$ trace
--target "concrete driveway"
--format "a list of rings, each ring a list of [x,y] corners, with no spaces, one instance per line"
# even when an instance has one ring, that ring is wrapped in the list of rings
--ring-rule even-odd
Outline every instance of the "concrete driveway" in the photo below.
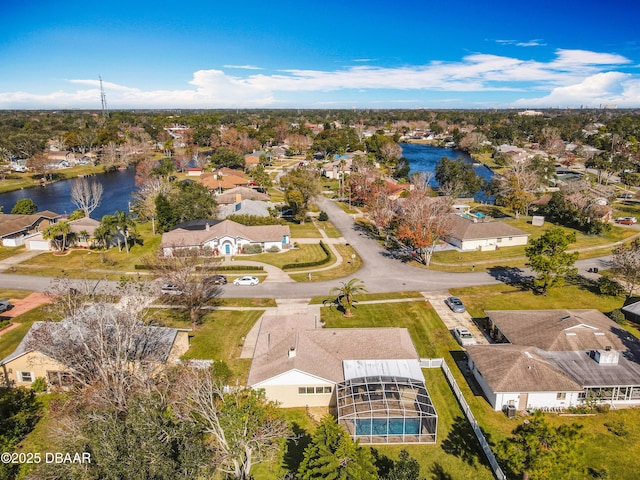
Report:
[[[443,322],[450,331],[457,326],[462,326],[467,328],[472,334],[477,344],[488,344],[490,343],[481,330],[477,326],[468,312],[460,313],[454,313],[445,303],[445,299],[452,295],[447,291],[440,290],[436,291],[421,292],[424,297],[430,302],[436,312],[440,317]]]

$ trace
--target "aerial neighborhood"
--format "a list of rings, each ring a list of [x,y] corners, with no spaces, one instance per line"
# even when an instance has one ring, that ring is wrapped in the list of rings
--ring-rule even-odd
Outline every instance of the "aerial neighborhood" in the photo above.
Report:
[[[9,459],[46,450],[71,453],[70,462],[2,462],[0,478],[210,478],[215,479],[412,478],[636,478],[637,464],[619,461],[620,452],[640,449],[640,189],[640,111],[605,108],[573,110],[357,110],[0,111],[0,239],[0,426],[0,441]],[[74,462],[74,453],[90,455],[91,463]]]

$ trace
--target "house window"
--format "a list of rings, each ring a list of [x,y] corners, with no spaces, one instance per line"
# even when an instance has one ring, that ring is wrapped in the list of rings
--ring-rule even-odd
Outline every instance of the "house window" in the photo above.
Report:
[[[497,238],[497,243],[501,243],[503,239],[501,238]]]
[[[556,398],[558,400],[565,400],[566,398],[566,392],[558,392]]]
[[[332,387],[328,386],[318,386],[314,387],[299,387],[297,392],[301,395],[324,394],[331,393],[332,391]]]
[[[20,382],[26,382],[31,383],[34,381],[33,374],[32,372],[18,372],[18,377]]]

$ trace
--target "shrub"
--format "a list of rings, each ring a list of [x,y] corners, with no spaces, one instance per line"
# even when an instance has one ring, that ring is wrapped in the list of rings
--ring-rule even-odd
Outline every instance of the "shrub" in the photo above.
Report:
[[[619,309],[616,309],[608,313],[608,316],[619,325],[625,325],[627,322],[623,312]]]
[[[272,253],[279,253],[281,251],[280,248],[275,245],[272,245],[267,251],[267,252]]]
[[[624,293],[624,287],[620,283],[613,279],[609,277],[605,276],[601,276],[597,282],[597,287],[600,294],[605,295],[612,296],[616,296],[620,295]]]
[[[261,245],[257,244],[248,244],[243,247],[243,253],[248,254],[257,254],[262,253],[263,250]]]
[[[34,381],[31,386],[32,390],[36,392],[37,393],[41,393],[46,391],[47,389],[47,385],[46,380],[42,377],[37,377]]]
[[[318,219],[320,221],[326,221],[329,219],[328,215],[325,211],[321,211],[319,214]]]

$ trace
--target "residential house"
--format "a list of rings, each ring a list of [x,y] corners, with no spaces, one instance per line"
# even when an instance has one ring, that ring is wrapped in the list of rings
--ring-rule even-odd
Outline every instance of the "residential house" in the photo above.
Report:
[[[57,336],[64,336],[77,335],[81,328],[75,324],[76,320],[71,317],[58,322],[34,322],[25,336],[13,352],[0,361],[0,383],[7,386],[28,387],[38,378],[44,378],[48,384],[65,387],[71,386],[73,373],[65,363],[64,358],[58,358],[51,355],[49,349],[44,346],[37,347],[35,339],[47,338],[54,342]],[[159,366],[175,364],[189,348],[189,329],[182,329],[146,326],[141,330],[139,338],[135,347],[140,350],[139,361],[147,363],[151,362]],[[46,335],[38,336],[38,331],[46,326]]]
[[[487,217],[479,213],[461,213],[459,214],[451,214],[452,218],[451,225],[447,239],[447,242],[463,251],[480,250],[494,250],[498,248],[511,246],[526,245],[528,241],[529,234],[503,222],[495,220],[489,221]]]
[[[42,239],[38,234],[48,226],[58,221],[62,215],[49,211],[43,211],[28,215],[4,214],[0,214],[0,237],[3,246],[9,246],[13,247],[25,245],[27,249],[36,250],[50,250],[49,242]]]
[[[267,398],[285,407],[324,407],[337,414],[338,421],[356,439],[363,443],[434,443],[436,439],[437,415],[427,392],[417,353],[407,329],[403,328],[316,328],[317,319],[312,315],[266,315],[262,318],[248,378],[248,386],[264,392]]]
[[[346,157],[338,159],[331,162],[327,163],[322,166],[321,174],[326,177],[332,179],[337,179],[343,176],[351,174],[352,162],[352,158],[344,156]]]
[[[216,200],[219,205],[224,204],[233,204],[245,200],[258,200],[267,202],[270,199],[269,195],[259,192],[258,190],[242,186],[240,186],[227,190],[223,193],[216,195]]]
[[[245,176],[243,172],[229,169],[221,169],[212,173],[203,173],[197,180],[212,191],[220,192],[241,186],[246,186],[250,184],[250,181]]]
[[[187,176],[193,176],[197,177],[201,176],[204,172],[204,169],[201,167],[190,167],[188,168],[187,169]]]
[[[275,204],[259,200],[242,200],[229,204],[219,205],[217,210],[218,218],[223,219],[233,215],[246,215],[264,217],[266,218],[271,216],[271,211],[275,208]]]
[[[248,245],[260,245],[263,250],[269,250],[275,247],[279,250],[291,248],[291,235],[289,225],[246,226],[230,220],[225,220],[217,223],[205,223],[204,228],[195,230],[184,228],[177,228],[163,234],[161,244],[164,255],[171,256],[176,249],[202,248],[211,249],[214,255],[234,255],[242,253],[244,247]]]
[[[470,369],[492,407],[496,410],[512,407],[518,410],[543,409],[560,409],[582,405],[592,401],[616,406],[629,405],[640,405],[640,342],[617,324],[597,310],[559,310],[502,311],[487,311],[489,333],[499,344],[467,346],[468,364]]]
[[[245,155],[244,159],[245,161],[245,170],[249,170],[253,168],[259,164],[260,163],[260,159],[258,153],[254,154]]]

